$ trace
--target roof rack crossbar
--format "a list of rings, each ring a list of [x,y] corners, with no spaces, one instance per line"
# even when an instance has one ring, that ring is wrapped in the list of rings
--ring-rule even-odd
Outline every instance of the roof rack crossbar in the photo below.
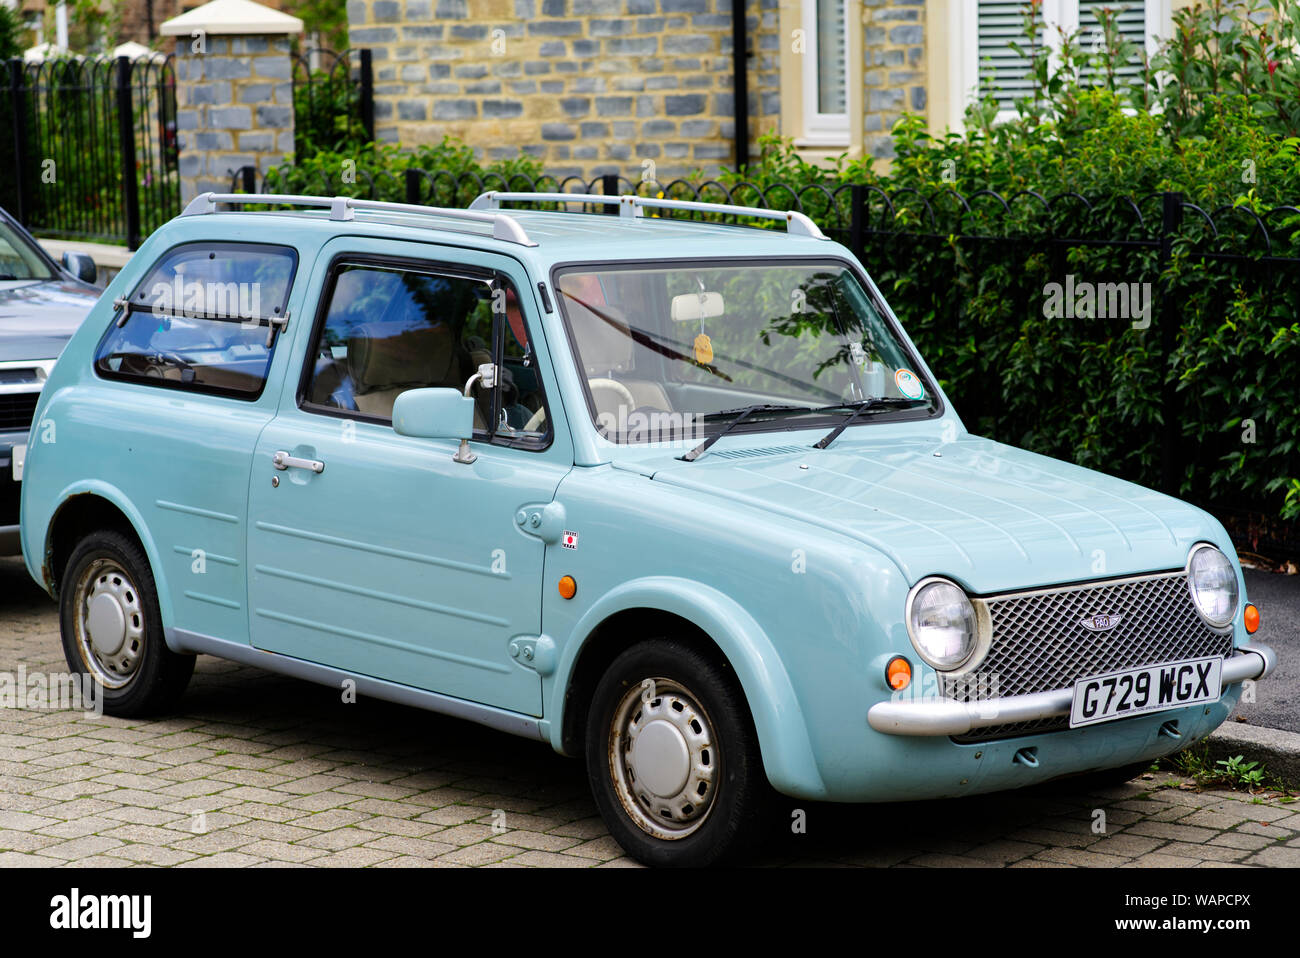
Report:
[[[336,196],[332,197],[266,194],[222,194],[207,192],[197,196],[184,208],[183,216],[215,213],[218,204],[240,205],[265,204],[328,208],[331,220],[342,221],[353,220],[355,209],[412,213],[491,224],[493,238],[525,246],[536,246],[519,223],[506,213],[455,209]]]
[[[695,211],[779,220],[784,221],[789,234],[821,239],[827,238],[812,220],[801,212],[790,210],[776,210],[715,203],[642,197],[634,194],[613,195],[573,193],[540,193],[489,191],[477,197],[470,205],[470,210],[498,210],[502,202],[575,202],[619,205],[621,217],[642,217],[644,208]]]

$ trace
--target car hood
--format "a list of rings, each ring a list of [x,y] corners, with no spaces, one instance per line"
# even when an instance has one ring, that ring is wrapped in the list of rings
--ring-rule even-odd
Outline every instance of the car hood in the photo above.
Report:
[[[986,594],[1022,588],[1183,567],[1190,546],[1201,539],[1219,540],[1219,525],[1203,511],[1178,500],[1110,476],[974,436],[948,442],[917,438],[849,443],[843,438],[828,450],[785,444],[772,450],[715,448],[694,464],[666,457],[636,467],[660,483],[718,495],[731,502],[792,517],[856,538],[891,557],[911,583],[932,574],[951,576],[973,592]]]
[[[69,280],[56,279],[43,281],[0,281],[0,361],[56,358],[88,313],[98,298],[100,291],[88,285]]]

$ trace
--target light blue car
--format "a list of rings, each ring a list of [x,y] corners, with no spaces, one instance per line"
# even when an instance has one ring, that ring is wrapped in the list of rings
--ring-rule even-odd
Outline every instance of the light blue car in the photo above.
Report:
[[[70,341],[40,396],[22,486],[21,519],[26,567],[58,602],[69,667],[97,679],[112,715],[158,713],[176,703],[201,652],[338,687],[342,696],[378,697],[473,720],[585,758],[595,799],[615,839],[645,863],[700,865],[737,853],[763,833],[772,796],[860,803],[961,796],[1143,764],[1204,737],[1227,718],[1246,682],[1273,670],[1274,653],[1249,639],[1259,624],[1223,526],[1200,509],[1110,477],[970,435],[861,264],[802,215],[627,197],[588,198],[616,215],[524,209],[565,196],[489,193],[459,212],[337,198],[203,195],[141,246]],[[776,218],[776,230],[682,220],[700,211]],[[257,202],[279,204],[273,213],[237,209]]]

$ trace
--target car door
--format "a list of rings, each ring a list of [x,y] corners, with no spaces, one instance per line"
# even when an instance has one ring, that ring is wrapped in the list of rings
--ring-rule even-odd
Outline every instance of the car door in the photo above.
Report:
[[[531,715],[542,715],[540,677],[509,654],[512,639],[539,633],[544,544],[517,516],[548,504],[573,460],[567,436],[552,434],[544,397],[557,395],[535,344],[523,345],[503,314],[504,293],[519,301],[529,329],[536,329],[536,304],[521,266],[506,257],[422,244],[399,244],[356,238],[329,243],[318,261],[319,306],[298,390],[287,390],[255,450],[249,505],[249,603],[253,646],[345,670]],[[404,389],[425,386],[464,387],[469,376],[496,353],[526,384],[475,394],[480,410],[469,465],[455,460],[458,442],[399,436],[391,427],[392,402]],[[486,423],[508,421],[489,437]],[[287,455],[300,465],[277,469]]]

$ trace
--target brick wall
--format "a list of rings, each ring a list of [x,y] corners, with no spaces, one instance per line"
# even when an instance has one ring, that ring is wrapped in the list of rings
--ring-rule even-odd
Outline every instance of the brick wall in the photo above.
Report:
[[[863,0],[864,8],[863,110],[864,114],[863,147],[866,155],[880,158],[892,157],[894,153],[890,129],[904,111],[925,114],[927,105],[925,46],[925,0]]]
[[[190,37],[179,37],[176,44],[177,126],[180,149],[179,174],[183,202],[204,191],[229,192],[234,171],[251,164],[263,172],[294,153],[294,128],[289,37],[281,36],[208,36],[204,55],[192,53]]]
[[[694,169],[734,164],[731,0],[348,0],[351,46],[374,50],[376,138],[409,146],[436,143],[446,134],[460,137],[487,159],[516,156],[520,151],[541,159],[549,173],[591,176],[613,172],[639,180],[645,159],[654,161],[656,178],[662,182]],[[749,0],[751,140],[776,120],[778,94],[776,0]]]

